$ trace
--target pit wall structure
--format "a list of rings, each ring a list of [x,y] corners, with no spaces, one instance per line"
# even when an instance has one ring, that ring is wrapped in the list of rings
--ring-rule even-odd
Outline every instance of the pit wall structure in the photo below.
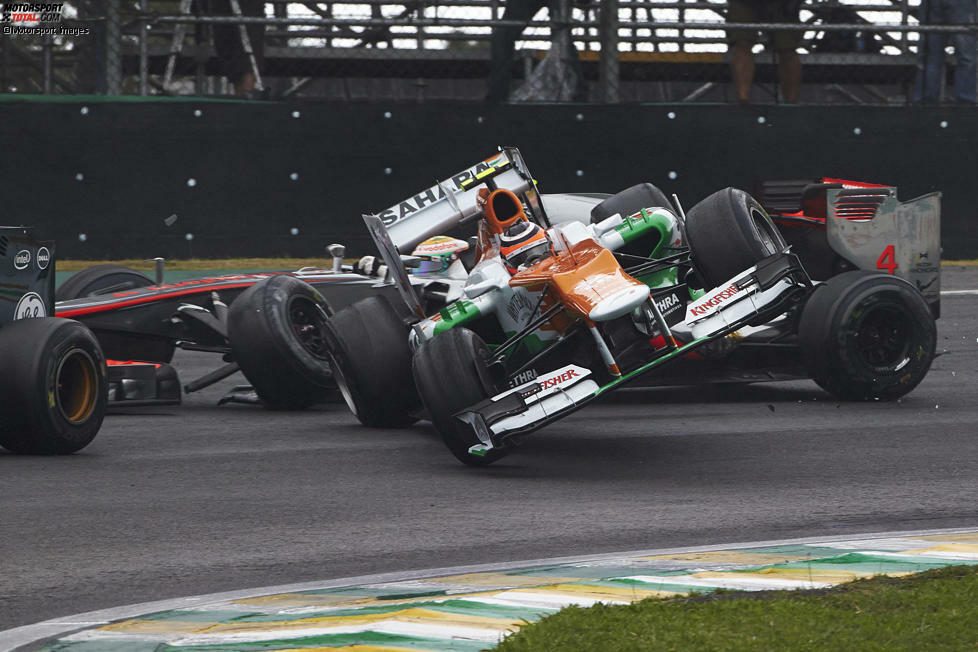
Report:
[[[942,235],[945,259],[978,258],[975,193],[978,189],[978,112],[971,107],[648,105],[563,105],[393,104],[244,102],[188,98],[153,100],[58,96],[57,101],[0,95],[0,224],[36,226],[45,237],[57,239],[61,259],[318,256],[329,242],[345,242],[351,256],[371,250],[360,214],[379,211],[492,154],[497,145],[519,145],[543,192],[613,192],[645,180],[679,196],[686,209],[715,190],[729,185],[751,190],[758,179],[834,177],[897,185],[903,201],[938,189],[944,193]]]

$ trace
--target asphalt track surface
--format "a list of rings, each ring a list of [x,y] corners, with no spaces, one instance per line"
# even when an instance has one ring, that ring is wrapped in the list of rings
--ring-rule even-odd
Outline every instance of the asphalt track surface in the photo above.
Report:
[[[519,451],[485,470],[458,465],[426,423],[401,431],[364,430],[341,405],[292,414],[267,412],[254,406],[214,406],[217,399],[240,379],[233,378],[187,399],[183,406],[109,416],[94,443],[75,456],[53,458],[0,455],[0,630],[85,611],[174,597],[392,571],[740,541],[978,525],[978,406],[978,292],[944,295],[936,361],[923,384],[897,403],[838,403],[810,381],[724,388],[638,390],[619,393],[537,433]],[[978,269],[945,269],[944,290],[978,289]],[[217,363],[204,354],[183,354],[176,361],[185,382]]]

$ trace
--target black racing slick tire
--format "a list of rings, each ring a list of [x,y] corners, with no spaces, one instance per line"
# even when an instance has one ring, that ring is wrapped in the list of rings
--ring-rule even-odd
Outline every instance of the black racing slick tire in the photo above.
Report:
[[[75,453],[88,445],[95,437],[102,423],[107,403],[107,375],[104,356],[93,334],[77,321],[58,318],[36,318],[16,321],[0,327],[0,445],[14,453],[51,455]]]
[[[422,344],[414,356],[414,377],[418,392],[432,423],[453,455],[460,461],[471,466],[485,466],[504,456],[507,451],[495,449],[483,456],[469,454],[469,447],[480,443],[477,437],[465,428],[454,416],[460,410],[489,398],[497,392],[487,365],[490,350],[483,340],[470,329],[456,328],[447,331]]]
[[[811,377],[824,389],[841,400],[895,399],[908,393],[924,378],[934,357],[936,344],[936,323],[926,301],[913,285],[895,276],[869,271],[852,271],[835,276],[815,290],[803,309],[799,330],[799,343],[804,362]]]
[[[369,427],[387,428],[406,427],[418,420],[414,413],[420,409],[420,401],[414,386],[411,363],[412,353],[409,343],[409,328],[387,298],[382,296],[373,296],[358,301],[337,312],[326,325],[327,346],[336,383],[348,406],[362,424]]]
[[[770,256],[782,252],[787,246],[781,233],[761,205],[747,193],[735,188],[727,188],[714,193],[695,205],[686,216],[685,225],[686,235],[693,259],[693,263],[707,290],[714,288]]]
[[[228,334],[232,356],[266,407],[273,410],[300,410],[325,399],[329,391],[335,387],[326,349],[323,328],[331,311],[322,294],[306,283],[289,275],[274,275],[253,285],[234,300],[229,309]]]
[[[125,291],[155,285],[154,281],[145,275],[130,268],[118,265],[106,264],[91,267],[74,274],[56,289],[55,301],[63,301],[107,293]]]
[[[591,223],[597,223],[617,213],[624,218],[635,213],[644,208],[655,207],[661,207],[673,211],[672,204],[661,190],[650,183],[640,183],[625,189],[603,200],[592,208],[590,216]]]

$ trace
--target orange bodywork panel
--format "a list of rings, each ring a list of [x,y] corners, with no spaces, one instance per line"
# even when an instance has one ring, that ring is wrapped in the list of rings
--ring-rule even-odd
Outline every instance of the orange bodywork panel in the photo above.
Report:
[[[509,283],[511,287],[528,287],[546,284],[557,296],[558,301],[570,311],[583,318],[587,319],[593,308],[604,299],[632,287],[648,288],[644,284],[625,273],[611,251],[601,246],[593,239],[588,239],[574,245],[557,255],[552,256],[513,276]]]

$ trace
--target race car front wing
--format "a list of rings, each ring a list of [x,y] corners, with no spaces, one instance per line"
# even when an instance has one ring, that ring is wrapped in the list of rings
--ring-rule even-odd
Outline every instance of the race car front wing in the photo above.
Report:
[[[513,437],[530,433],[579,409],[598,397],[699,347],[749,324],[769,320],[783,313],[811,290],[812,284],[796,255],[786,252],[767,258],[688,305],[685,321],[692,331],[694,340],[681,346],[675,342],[664,323],[666,346],[657,350],[654,358],[647,363],[602,385],[595,381],[593,370],[573,364],[564,366],[465,409],[455,415],[462,428],[468,428],[480,441],[468,450],[473,455],[486,455],[490,450],[507,446]]]

